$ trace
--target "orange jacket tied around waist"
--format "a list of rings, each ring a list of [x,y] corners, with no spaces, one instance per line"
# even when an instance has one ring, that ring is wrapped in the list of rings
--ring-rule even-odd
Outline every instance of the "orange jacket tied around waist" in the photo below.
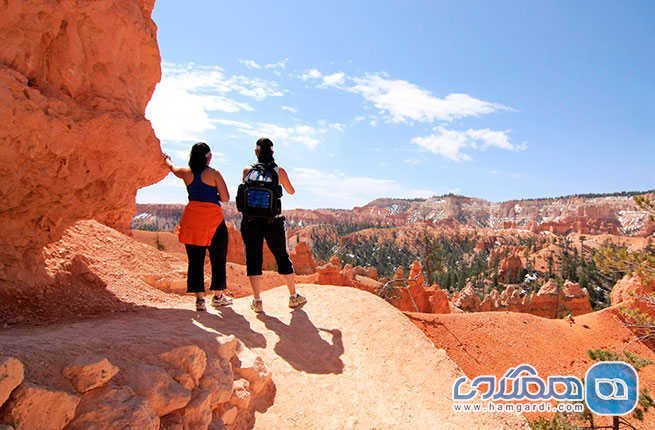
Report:
[[[187,205],[181,218],[178,238],[180,242],[190,245],[205,246],[209,246],[218,226],[223,222],[224,218],[223,212],[221,206],[212,203],[196,201],[190,201]]]

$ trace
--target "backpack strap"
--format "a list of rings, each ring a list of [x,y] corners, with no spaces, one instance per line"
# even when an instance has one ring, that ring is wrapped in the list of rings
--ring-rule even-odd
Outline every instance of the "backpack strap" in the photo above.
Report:
[[[252,169],[249,173],[253,170],[258,170],[270,172],[274,172],[273,178],[274,180],[273,185],[279,185],[279,166],[275,162],[271,163],[256,163],[252,165]]]

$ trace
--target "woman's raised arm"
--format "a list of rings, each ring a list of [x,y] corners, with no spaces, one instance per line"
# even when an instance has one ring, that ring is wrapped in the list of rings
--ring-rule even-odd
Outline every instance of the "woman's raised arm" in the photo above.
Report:
[[[172,163],[171,158],[168,154],[163,153],[163,156],[166,164],[172,173],[179,178],[185,179],[184,178],[187,169],[181,167],[177,167]]]

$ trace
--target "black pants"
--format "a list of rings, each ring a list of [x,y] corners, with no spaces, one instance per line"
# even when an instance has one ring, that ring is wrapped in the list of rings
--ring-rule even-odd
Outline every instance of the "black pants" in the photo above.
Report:
[[[293,266],[288,254],[286,239],[285,222],[284,217],[278,217],[271,220],[243,217],[241,224],[241,233],[244,241],[247,272],[247,276],[256,276],[262,274],[263,255],[263,242],[265,240],[276,261],[278,273],[283,274],[289,274],[294,273]]]
[[[188,258],[187,292],[197,293],[204,292],[204,263],[207,248],[209,251],[212,275],[211,290],[222,290],[226,289],[226,262],[228,242],[228,234],[225,222],[222,222],[218,227],[213,237],[209,247],[192,245],[185,245]]]

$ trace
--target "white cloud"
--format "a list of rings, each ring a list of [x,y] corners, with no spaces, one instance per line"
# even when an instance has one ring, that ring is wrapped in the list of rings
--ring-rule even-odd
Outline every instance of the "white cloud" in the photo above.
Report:
[[[203,134],[213,129],[212,112],[224,112],[233,113],[241,111],[252,111],[253,107],[248,102],[236,100],[234,96],[239,96],[260,101],[269,97],[283,96],[284,92],[278,88],[277,83],[241,75],[226,75],[222,68],[215,66],[202,66],[193,64],[181,65],[164,62],[162,77],[146,110],[146,117],[151,120],[154,130],[159,138],[165,140],[190,141],[203,139]]]
[[[280,107],[282,108],[281,109],[288,112],[293,113],[297,113],[297,109],[293,107],[284,105]]]
[[[285,69],[288,62],[288,58],[285,58],[275,63],[270,63],[265,65],[264,68],[269,69]]]
[[[240,132],[246,135],[257,138],[265,136],[270,138],[275,142],[280,142],[281,144],[292,143],[302,144],[310,149],[315,148],[320,142],[321,136],[327,133],[328,127],[316,127],[305,124],[297,124],[292,126],[286,127],[264,122],[252,123],[222,119],[218,119],[213,121],[219,124],[236,128]]]
[[[467,161],[471,159],[469,155],[463,152],[464,149],[479,150],[483,151],[490,147],[513,151],[519,151],[527,149],[525,144],[515,145],[510,142],[509,135],[509,131],[501,131],[486,129],[469,129],[465,131],[450,130],[438,125],[434,130],[434,133],[428,136],[413,138],[411,142],[433,153],[455,161]]]
[[[291,179],[297,191],[291,203],[295,200],[303,200],[303,207],[330,207],[349,208],[360,206],[380,197],[399,197],[406,198],[429,197],[435,194],[432,190],[406,188],[394,180],[368,177],[364,176],[350,176],[340,172],[329,172],[311,168],[293,168],[290,173]]]
[[[496,111],[510,109],[500,104],[484,101],[462,93],[452,93],[443,98],[435,97],[427,90],[405,80],[394,80],[378,74],[370,74],[363,77],[353,78],[354,86],[350,87],[349,91],[359,94],[381,112],[387,115],[392,122],[399,123],[410,121],[428,122],[443,121],[450,121],[461,118],[488,114]]]
[[[332,74],[326,75],[322,77],[322,84],[320,85],[326,86],[337,87],[345,83],[345,79],[346,75],[342,72],[338,72]]]
[[[305,81],[314,80],[319,88],[333,87],[357,94],[373,105],[381,113],[387,116],[388,120],[395,123],[405,123],[411,121],[431,123],[438,121],[444,121],[449,122],[461,118],[478,116],[504,110],[512,109],[501,104],[481,100],[464,93],[452,93],[442,98],[434,96],[431,92],[412,83],[404,80],[388,78],[385,74],[368,74],[358,77],[350,77],[341,72],[326,75],[316,69],[311,69],[300,76]]]
[[[248,59],[240,59],[239,62],[240,63],[246,66],[247,68],[251,69],[255,69],[257,70],[262,68],[263,67],[256,62],[256,61]]]
[[[288,58],[286,58],[274,63],[270,63],[262,65],[254,60],[250,59],[239,59],[239,63],[243,65],[252,70],[257,70],[266,69],[270,70],[281,69],[285,69],[288,62]]]
[[[322,77],[322,73],[316,69],[310,69],[310,70],[306,72],[300,76],[302,80],[304,80],[317,79]]]
[[[345,125],[341,123],[333,123],[328,125],[329,127],[338,131],[343,132],[345,128]]]

